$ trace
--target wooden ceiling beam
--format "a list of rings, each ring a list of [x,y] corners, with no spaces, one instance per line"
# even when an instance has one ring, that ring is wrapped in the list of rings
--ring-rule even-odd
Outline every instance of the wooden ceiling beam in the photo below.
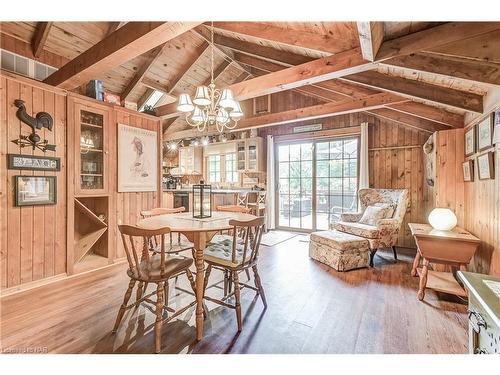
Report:
[[[193,32],[206,41],[206,42],[211,43],[210,33],[208,31],[205,27],[201,25],[193,30]],[[239,64],[233,59],[232,55],[228,53],[221,48],[214,44],[215,51],[216,51],[221,54],[224,58],[224,59],[228,59],[229,61],[233,62],[241,68],[241,70],[245,70],[249,73],[243,66]]]
[[[313,58],[301,55],[279,50],[269,47],[263,46],[259,44],[249,42],[227,37],[219,34],[214,34],[214,43],[216,44],[244,54],[266,60],[270,62],[277,63],[287,66],[299,65],[314,60]]]
[[[231,89],[238,100],[242,100],[274,93],[291,89],[306,85],[313,84],[372,69],[374,68],[374,64],[368,62],[362,58],[359,48],[357,48],[331,56],[326,57],[271,73],[264,76],[254,78],[237,84],[231,85]]]
[[[373,71],[368,72],[364,72],[343,77],[344,80],[361,84],[374,88],[411,97],[430,101],[438,104],[445,105],[472,112],[482,113],[483,109],[483,97],[476,94],[452,89],[414,80],[391,76]]]
[[[345,38],[340,38],[325,34],[326,35],[304,31],[281,28],[273,25],[259,22],[214,22],[214,28],[233,32],[237,34],[250,36],[254,38],[263,39],[272,42],[303,48],[309,50],[329,53],[334,54],[348,50],[352,47],[350,41]]]
[[[203,42],[203,44],[199,47],[195,56],[185,64],[183,69],[171,80],[169,82],[169,89],[168,93],[173,94],[175,90],[178,85],[184,78],[187,74],[197,63],[203,56],[205,52],[208,49],[209,45],[207,42]]]
[[[319,89],[330,91],[332,94],[328,96],[332,97],[337,96],[337,102],[351,98],[360,98],[377,93],[379,91],[366,88],[362,86],[357,86],[335,80],[330,80],[311,85]],[[257,75],[263,75],[263,72],[274,72],[285,69],[284,66],[266,60],[262,60],[256,57],[236,52],[234,54],[234,58],[241,63],[252,67],[262,71]]]
[[[500,29],[500,22],[451,22],[410,34],[394,39],[386,41],[381,45],[376,56],[376,61],[380,61],[421,51],[431,50],[437,47],[490,32]]]
[[[421,130],[423,130],[432,133],[439,130],[446,130],[451,128],[440,123],[435,122],[403,113],[387,108],[379,108],[377,109],[367,109],[366,112],[380,118],[392,121]]]
[[[357,22],[358,35],[359,37],[362,54],[365,59],[370,61],[374,61],[378,51],[383,41],[384,37],[384,22]]]
[[[324,89],[318,86],[314,85],[310,85],[306,86],[302,86],[299,88],[292,90],[305,95],[310,96],[325,102],[339,102],[344,101],[349,98],[342,95],[340,95],[332,91]],[[252,66],[252,71],[255,76],[259,76],[267,74],[268,72]]]
[[[442,56],[425,53],[419,53],[398,57],[384,61],[383,64],[424,72],[443,75],[445,76],[485,83],[495,85],[500,85],[500,64],[478,61],[474,61],[465,59],[447,58]]]
[[[34,57],[36,58],[40,57],[44,47],[49,34],[51,28],[54,22],[38,22],[32,41],[32,49]]]
[[[380,108],[388,104],[400,102],[401,98],[392,94],[384,93],[379,93],[362,99],[348,100],[338,103],[329,103],[312,106],[281,112],[245,118],[239,121],[236,130],[251,128],[256,128],[291,123],[301,121],[317,119],[351,113],[365,111],[369,109],[373,109]]]
[[[44,82],[51,85],[66,89],[72,89],[95,78],[119,65],[160,45],[199,25],[199,22],[129,22],[81,54],[47,78]]]
[[[408,114],[428,120],[439,123],[457,128],[464,128],[464,116],[460,114],[448,111],[444,109],[413,101],[409,101],[402,103],[394,104],[387,106],[393,110]]]
[[[126,22],[122,22],[118,21],[119,22],[110,22],[110,24],[107,31],[106,36],[108,36],[115,31],[121,27],[125,24],[126,24]]]
[[[214,82],[220,77],[231,64],[232,63],[226,60],[223,60],[219,65],[214,71],[213,78],[214,76]],[[208,86],[211,82],[211,77],[208,77],[203,84],[203,85]]]
[[[144,63],[136,73],[132,79],[127,86],[120,95],[122,102],[124,102],[135,88],[139,85],[146,74],[151,67],[158,59],[161,55],[166,44],[161,45],[156,47],[147,54],[146,60]]]

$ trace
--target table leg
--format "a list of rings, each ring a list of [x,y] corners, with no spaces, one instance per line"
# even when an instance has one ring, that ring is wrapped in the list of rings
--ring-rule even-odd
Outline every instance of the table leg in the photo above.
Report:
[[[427,280],[428,269],[429,265],[429,261],[425,258],[423,258],[423,265],[422,270],[420,276],[419,288],[417,296],[420,301],[424,300],[425,295],[425,291]]]
[[[203,337],[203,331],[204,317],[203,312],[204,282],[204,261],[203,256],[204,250],[206,246],[206,234],[202,232],[195,232],[193,240],[194,240],[195,256],[196,277],[195,281],[196,287],[196,338],[199,342]]]
[[[415,258],[413,262],[413,266],[411,272],[411,276],[413,277],[417,276],[417,269],[420,263],[420,260],[421,256],[419,251],[417,248],[417,252]]]

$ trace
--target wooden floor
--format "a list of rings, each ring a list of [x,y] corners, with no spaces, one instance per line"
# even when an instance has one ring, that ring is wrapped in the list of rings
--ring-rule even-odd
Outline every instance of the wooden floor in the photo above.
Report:
[[[259,267],[269,306],[265,311],[260,299],[254,299],[254,292],[248,289],[243,291],[243,331],[237,336],[235,311],[212,304],[205,325],[205,337],[200,343],[195,343],[194,312],[190,311],[163,327],[163,353],[467,353],[466,306],[429,290],[423,303],[416,298],[418,279],[410,277],[411,255],[400,255],[401,260],[394,264],[391,252],[382,252],[376,256],[375,268],[338,273],[310,259],[307,253],[308,243],[301,241],[301,235],[272,247],[262,247]],[[119,331],[115,336],[109,333],[128,283],[124,264],[6,297],[1,300],[1,349],[5,351],[23,351],[26,347],[53,353],[151,353],[154,347],[152,329],[153,313],[143,306],[126,314]],[[183,303],[191,299],[188,294],[176,299]],[[218,288],[210,288],[208,294],[220,293]],[[171,300],[180,291],[172,290]]]

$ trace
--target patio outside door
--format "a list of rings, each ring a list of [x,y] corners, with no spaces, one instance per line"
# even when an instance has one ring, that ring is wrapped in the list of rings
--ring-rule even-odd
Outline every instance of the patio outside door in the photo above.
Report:
[[[288,229],[306,231],[328,229],[328,224],[339,219],[341,212],[357,210],[358,158],[358,138],[349,138],[322,140],[304,142],[282,143],[276,145],[276,175],[278,183],[278,191],[276,205],[277,228]]]

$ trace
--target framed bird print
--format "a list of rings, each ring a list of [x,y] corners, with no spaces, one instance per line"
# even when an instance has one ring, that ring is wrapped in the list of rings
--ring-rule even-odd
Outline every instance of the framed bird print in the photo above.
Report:
[[[122,124],[118,124],[118,192],[137,192],[156,191],[158,180],[158,156],[157,133],[158,132],[141,128],[133,127]]]
[[[464,181],[466,182],[470,182],[474,181],[474,168],[473,170],[474,165],[473,160],[469,160],[463,163],[463,169]]]
[[[492,143],[495,144],[500,143],[500,109],[498,109],[492,114],[493,120],[493,138]]]
[[[472,126],[469,130],[465,132],[465,156],[469,156],[475,153],[476,149],[475,130],[475,126]]]
[[[478,176],[480,180],[490,179],[494,179],[494,152],[488,152],[478,156],[477,159]]]
[[[486,116],[488,117],[478,124],[477,139],[478,137],[478,150],[481,151],[486,149],[492,146],[493,125],[492,116]]]

